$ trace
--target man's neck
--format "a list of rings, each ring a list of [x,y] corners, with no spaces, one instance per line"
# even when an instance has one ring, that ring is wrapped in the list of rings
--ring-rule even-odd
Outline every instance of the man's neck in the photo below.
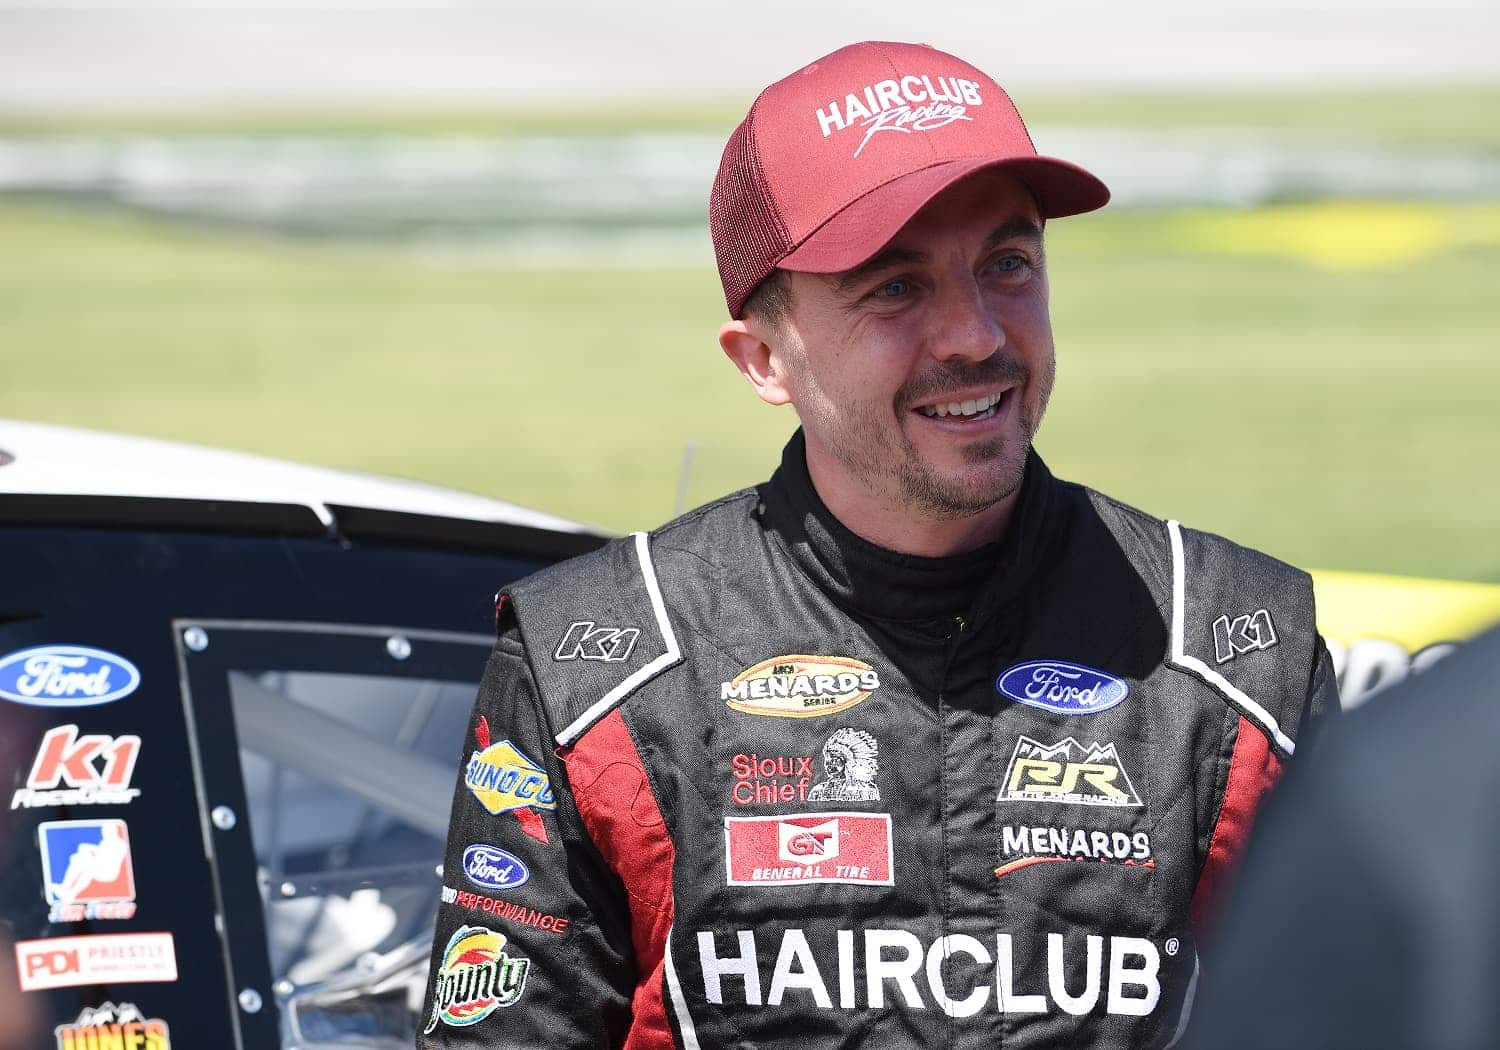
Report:
[[[1020,489],[974,515],[960,518],[938,518],[925,515],[918,509],[872,491],[849,478],[841,467],[808,443],[806,464],[813,487],[828,509],[845,527],[866,541],[892,551],[925,557],[942,557],[963,553],[1004,538],[1020,495]]]

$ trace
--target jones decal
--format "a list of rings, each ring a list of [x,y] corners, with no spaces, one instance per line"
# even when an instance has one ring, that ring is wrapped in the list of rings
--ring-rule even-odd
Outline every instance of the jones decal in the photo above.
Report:
[[[0,659],[0,697],[31,706],[64,707],[96,706],[119,700],[133,693],[140,683],[140,673],[130,661],[104,650],[72,645],[46,645],[18,651]]]
[[[75,1021],[54,1027],[58,1050],[105,1050],[109,1048],[128,1048],[132,1050],[172,1050],[168,1024],[160,1018],[149,1018],[133,1003],[124,1002],[118,1005],[107,1002],[99,1006],[82,1008]]]
[[[1065,715],[1091,714],[1110,709],[1122,703],[1130,693],[1126,681],[1111,674],[1081,665],[1059,660],[1041,660],[1022,663],[1008,668],[996,679],[996,689],[1003,695],[1022,704]]]
[[[861,702],[880,687],[879,674],[868,664],[853,658],[827,656],[788,655],[770,658],[746,669],[732,680],[721,684],[721,699],[731,708],[742,713],[796,718],[820,716],[846,710]]]

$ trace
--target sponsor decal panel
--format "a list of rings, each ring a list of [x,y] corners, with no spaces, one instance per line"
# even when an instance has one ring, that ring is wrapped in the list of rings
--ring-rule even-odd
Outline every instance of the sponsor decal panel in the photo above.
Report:
[[[134,800],[142,792],[130,786],[142,740],[136,735],[111,736],[103,734],[80,735],[79,725],[68,724],[52,728],[45,733],[24,786],[14,790],[10,809],[42,807],[125,804]]]
[[[116,818],[42,822],[37,828],[43,868],[45,898],[51,906],[49,921],[54,923],[104,919],[129,919],[135,915],[135,886],[128,828],[125,822]]]
[[[0,658],[0,698],[28,705],[48,707],[80,707],[101,705],[122,699],[135,691],[140,684],[140,672],[129,660],[104,650],[76,645],[44,645],[17,651]]]
[[[1223,664],[1249,652],[1268,649],[1279,642],[1269,611],[1262,608],[1251,614],[1240,615],[1232,619],[1226,615],[1219,616],[1213,623],[1212,628],[1215,646],[1215,660],[1217,664]]]
[[[1093,862],[1154,870],[1155,864],[1149,833],[1047,826],[1006,826],[1002,827],[1002,851],[1006,859],[995,871],[996,878],[1040,864],[1063,862]]]
[[[751,929],[727,930],[727,944],[715,931],[696,931],[696,944],[705,1000],[720,1005],[781,1007],[785,1002],[846,1010],[884,1009],[897,1006],[915,1010],[935,1007],[958,1019],[987,1011],[1020,1014],[1150,1016],[1159,1005],[1161,955],[1177,949],[1171,940],[1161,950],[1149,939],[1127,936],[1046,934],[1046,972],[1017,969],[1014,936],[998,932],[991,940],[961,933],[938,937],[926,943],[913,931],[899,928],[873,928],[821,931],[790,927],[777,935]],[[961,986],[944,977],[945,962],[953,955],[965,955],[976,964],[978,978]],[[1078,986],[1079,956],[1086,979]]]
[[[854,128],[865,132],[853,154],[857,158],[878,132],[893,132],[908,134],[932,131],[956,122],[973,120],[970,110],[983,105],[979,82],[966,78],[910,73],[860,87],[814,111],[823,138]]]
[[[813,755],[786,755],[736,754],[731,761],[734,783],[730,792],[730,799],[737,805],[778,804],[809,802],[851,802],[880,801],[880,791],[875,782],[879,767],[877,740],[866,731],[846,727],[837,730],[827,739],[821,752],[822,776],[816,778]]]
[[[472,892],[444,886],[439,893],[444,904],[452,904],[509,922],[527,926],[561,935],[565,933],[570,923],[570,919]]]
[[[1027,801],[1107,807],[1138,808],[1142,803],[1131,783],[1113,743],[1084,746],[1071,736],[1052,746],[1022,735],[1008,764],[998,801]]]
[[[131,1050],[172,1050],[168,1024],[160,1018],[149,1018],[133,1003],[114,1004],[107,1002],[97,1007],[84,1007],[75,1021],[57,1026],[54,1030],[57,1041],[57,1050],[105,1050],[109,1048],[127,1048]]]
[[[513,1005],[522,996],[530,964],[529,958],[513,951],[506,952],[507,939],[505,935],[481,926],[464,926],[454,933],[445,947],[435,977],[431,1014],[423,1034],[433,1033],[439,1023],[452,1027],[468,1027],[483,1021],[496,1010]]]
[[[472,752],[464,774],[465,785],[490,814],[514,813],[524,833],[544,843],[549,840],[540,812],[556,810],[556,804],[549,778],[542,766],[526,755],[508,739],[492,743],[488,721],[481,715],[474,730],[478,748]]]
[[[813,717],[847,710],[865,699],[880,687],[879,674],[869,664],[853,658],[829,656],[787,655],[770,658],[747,668],[732,680],[721,684],[721,699],[731,708],[742,713],[797,718]]]
[[[17,942],[15,946],[20,986],[23,991],[117,983],[174,982],[178,977],[173,937],[170,932],[136,933],[63,937]]]
[[[484,889],[497,890],[514,888],[526,883],[530,877],[529,869],[521,859],[508,851],[489,844],[477,843],[468,846],[463,853],[464,876],[473,884]]]
[[[1083,715],[1109,710],[1123,702],[1129,694],[1129,685],[1117,676],[1079,664],[1058,660],[1036,660],[1015,665],[1002,672],[996,680],[996,688],[999,693],[1022,704],[1063,715]]]
[[[808,815],[725,818],[726,880],[728,885],[763,886],[838,883],[893,885],[893,845],[891,819],[888,814],[843,812]]]
[[[554,661],[563,662],[581,659],[608,662],[621,662],[628,659],[635,646],[640,634],[640,629],[635,627],[620,628],[598,625],[591,621],[579,621],[571,624],[564,633],[553,655]]]

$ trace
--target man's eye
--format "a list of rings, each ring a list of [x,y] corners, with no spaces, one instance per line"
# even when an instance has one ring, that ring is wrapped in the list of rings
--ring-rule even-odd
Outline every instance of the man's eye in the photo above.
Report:
[[[910,292],[910,281],[904,278],[897,278],[884,283],[875,291],[875,298],[890,299],[903,297]]]
[[[1007,273],[1018,271],[1027,265],[1027,260],[1021,255],[1006,255],[998,258],[993,264],[994,268],[1000,272]]]

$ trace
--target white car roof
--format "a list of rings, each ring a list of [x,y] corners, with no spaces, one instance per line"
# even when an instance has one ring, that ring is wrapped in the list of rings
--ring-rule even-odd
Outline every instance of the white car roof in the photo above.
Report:
[[[148,438],[0,418],[0,494],[129,497],[302,505],[311,509],[326,526],[335,523],[330,504],[578,533],[596,532],[584,524],[503,501],[417,482],[306,465],[249,454]]]

